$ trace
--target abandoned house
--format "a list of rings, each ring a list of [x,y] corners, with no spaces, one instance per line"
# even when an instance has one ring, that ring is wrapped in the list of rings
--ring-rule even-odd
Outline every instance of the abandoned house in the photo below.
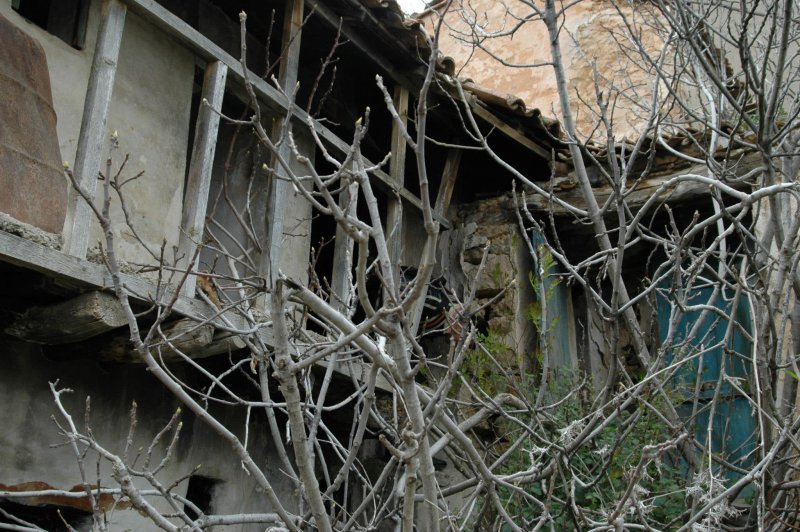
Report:
[[[227,287],[213,281],[239,267],[241,279],[270,279],[280,271],[303,285],[329,288],[344,300],[350,282],[340,266],[348,257],[345,234],[330,216],[317,215],[303,193],[280,176],[282,169],[236,121],[250,118],[252,96],[260,103],[266,130],[292,122],[292,137],[276,148],[298,173],[331,172],[329,157],[345,156],[368,107],[369,129],[360,146],[388,233],[393,263],[401,269],[417,267],[425,232],[418,169],[374,79],[380,75],[403,121],[413,127],[415,99],[426,77],[429,49],[421,22],[406,20],[394,0],[50,0],[1,0],[0,5],[0,180],[0,251],[3,370],[0,379],[0,509],[47,529],[61,527],[61,518],[78,528],[88,522],[88,498],[53,495],[47,490],[83,491],[76,458],[70,446],[50,447],[61,439],[51,417],[56,410],[49,382],[74,390],[62,400],[76,418],[83,416],[85,397],[91,396],[91,423],[98,440],[115,449],[126,443],[131,403],[137,403],[140,433],[154,435],[171,419],[179,401],[155,381],[129,344],[128,322],[113,294],[103,230],[86,201],[65,176],[70,174],[88,197],[100,200],[104,185],[123,166],[109,208],[121,278],[142,326],[154,322],[153,302],[171,300],[171,315],[163,326],[174,333],[190,331],[180,342],[181,351],[212,373],[248,356],[247,346],[225,326]],[[559,124],[516,99],[465,81],[466,102],[457,102],[452,61],[437,64],[438,85],[430,97],[428,164],[429,192],[442,232],[434,273],[454,295],[474,291],[485,327],[507,348],[505,363],[521,372],[534,363],[531,354],[540,337],[527,312],[537,293],[529,278],[533,263],[511,191],[514,175],[482,151],[458,148],[468,142],[458,112],[465,105],[492,141],[495,152],[534,183],[553,183],[558,197],[579,205],[583,199],[572,189],[569,153],[559,139]],[[165,474],[183,479],[175,491],[206,515],[269,512],[270,504],[223,439],[190,414],[184,414],[182,434]],[[568,373],[583,368],[601,382],[613,354],[603,348],[604,327],[577,286],[560,282],[556,265],[541,281],[555,294],[547,312],[551,369]],[[280,468],[281,458],[265,438],[250,450],[287,508],[293,509],[297,498]],[[144,516],[111,496],[99,498],[115,529],[145,529]],[[216,417],[231,426],[248,426],[251,434],[266,433],[268,420],[247,409],[215,405]],[[591,255],[591,227],[576,224],[560,235],[565,249],[575,257]],[[570,223],[571,213],[543,196],[528,196],[528,208],[535,215]],[[166,347],[162,362],[190,388],[204,380]],[[357,361],[335,367],[344,398],[362,376]],[[640,199],[678,169],[665,165],[641,188]],[[668,198],[709,208],[700,189],[691,189]],[[462,479],[443,457],[440,483],[445,487]],[[350,414],[330,414],[333,431],[350,431]],[[110,465],[90,474],[102,486],[112,485]],[[624,275],[646,278],[644,262]],[[247,33],[241,37],[239,12],[247,12]],[[264,530],[264,524],[238,524],[245,529]],[[598,184],[597,198],[610,193]],[[374,461],[388,461],[376,451]]]

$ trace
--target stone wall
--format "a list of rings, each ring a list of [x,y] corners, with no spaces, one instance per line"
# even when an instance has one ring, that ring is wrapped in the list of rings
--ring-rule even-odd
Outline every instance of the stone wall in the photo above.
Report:
[[[458,214],[458,229],[452,233],[448,247],[459,249],[457,260],[464,277],[449,282],[460,287],[465,295],[474,289],[475,299],[474,307],[480,309],[476,317],[483,334],[491,338],[492,344],[498,347],[493,354],[506,368],[522,371],[528,369],[536,335],[533,325],[527,318],[527,309],[534,297],[529,279],[532,263],[528,248],[520,231],[512,200],[508,195],[460,206]],[[486,260],[482,270],[480,265],[484,252],[488,248]]]

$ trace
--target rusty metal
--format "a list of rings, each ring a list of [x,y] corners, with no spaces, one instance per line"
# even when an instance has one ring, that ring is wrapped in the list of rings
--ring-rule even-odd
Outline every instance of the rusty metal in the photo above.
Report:
[[[57,488],[43,481],[30,481],[9,485],[0,483],[0,492],[6,492],[6,496],[0,499],[11,500],[27,506],[41,506],[50,505],[71,508],[88,513],[92,511],[91,503],[89,496],[85,494],[87,486],[80,483],[69,488]],[[114,495],[107,493],[102,493],[95,496],[96,505],[99,511],[105,511],[112,508],[120,510],[130,508],[130,502],[118,499]],[[96,485],[88,485],[89,489],[96,489]],[[83,496],[76,496],[71,494],[84,494]]]
[[[67,183],[63,173],[56,127],[56,116],[52,103],[50,80],[44,50],[38,42],[0,15],[0,210],[16,219],[51,233],[62,232],[67,202]]]

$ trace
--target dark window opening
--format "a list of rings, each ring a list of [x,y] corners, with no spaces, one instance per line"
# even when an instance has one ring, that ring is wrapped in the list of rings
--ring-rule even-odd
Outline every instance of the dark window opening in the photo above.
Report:
[[[90,529],[92,524],[91,513],[80,510],[72,507],[47,504],[39,505],[26,505],[6,500],[0,499],[0,530],[12,526],[24,527],[23,522],[28,524],[26,528],[19,529],[31,529],[30,524],[51,532],[66,532],[71,528],[78,531]]]
[[[199,475],[192,475],[189,479],[186,496],[186,499],[196,506],[202,513],[206,515],[210,514],[215,487],[221,482],[219,480]],[[184,511],[190,519],[195,520],[200,516],[190,505],[186,504],[184,507]]]
[[[85,45],[86,29],[88,16],[89,0],[12,0],[12,6],[15,11],[33,23],[43,28],[76,49],[83,49]]]

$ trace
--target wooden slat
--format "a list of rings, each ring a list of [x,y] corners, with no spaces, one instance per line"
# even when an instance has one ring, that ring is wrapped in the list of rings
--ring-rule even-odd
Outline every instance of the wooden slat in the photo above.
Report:
[[[77,148],[74,172],[80,186],[90,197],[94,197],[98,174],[105,151],[106,127],[127,7],[118,0],[110,0],[103,5],[102,17],[86,94]],[[71,255],[82,258],[86,256],[92,215],[90,207],[76,191],[70,190],[68,207],[64,228],[64,250]]]
[[[261,258],[262,269],[259,273],[267,279],[270,287],[276,280],[281,261],[284,221],[286,214],[286,208],[292,192],[293,184],[288,178],[286,169],[277,164],[273,164],[275,171],[269,191],[266,226],[266,255]],[[282,55],[279,67],[279,83],[284,93],[290,96],[294,93],[298,78],[302,32],[304,0],[287,0],[282,37]],[[286,135],[278,149],[278,158],[288,162],[294,158],[289,140],[290,131],[283,131],[283,123],[277,120],[273,129],[273,141],[277,142],[282,134]]]
[[[169,35],[207,61],[220,61],[228,67],[230,77],[241,85],[244,81],[244,73],[240,62],[186,23],[153,0],[124,0],[131,10]],[[279,91],[253,73],[248,71],[247,75],[256,94],[267,107],[277,114],[289,112],[290,107],[287,98]],[[342,155],[348,152],[350,146],[324,125],[314,120],[315,132],[337,153]],[[376,170],[371,173],[376,179],[376,184],[387,192],[392,190],[392,181],[389,175],[381,170]],[[405,188],[401,188],[399,193],[403,200],[418,210],[422,209],[421,200]],[[310,117],[301,109],[292,106],[291,110],[296,123],[307,124]],[[449,222],[442,217],[437,220],[446,228],[450,227]],[[369,161],[365,161],[366,166],[374,165]]]
[[[181,265],[196,271],[199,256],[195,258],[190,265],[189,262],[196,253],[197,243],[202,241],[204,235],[205,223],[218,130],[228,68],[221,62],[215,61],[208,64],[206,68],[202,92],[202,99],[199,110],[186,188],[184,196],[181,232],[179,243],[179,256],[183,257]],[[196,277],[190,274],[183,287],[182,294],[193,298],[195,293]]]
[[[387,203],[387,211],[385,228],[389,253],[393,270],[392,274],[396,282],[399,282],[399,271],[402,247],[403,231],[402,207],[400,196],[389,196]],[[405,175],[405,162],[407,150],[407,144],[398,124],[393,122],[391,141],[391,149],[390,174],[393,181],[398,190],[404,187]],[[407,126],[409,100],[409,91],[403,87],[397,86],[394,93],[394,104],[398,114],[403,123],[403,127]]]
[[[123,326],[127,324],[126,316],[117,298],[112,295],[97,291],[92,291],[63,302],[43,307],[34,307],[29,309],[5,329],[6,333],[30,342],[53,345],[78,342]]]

